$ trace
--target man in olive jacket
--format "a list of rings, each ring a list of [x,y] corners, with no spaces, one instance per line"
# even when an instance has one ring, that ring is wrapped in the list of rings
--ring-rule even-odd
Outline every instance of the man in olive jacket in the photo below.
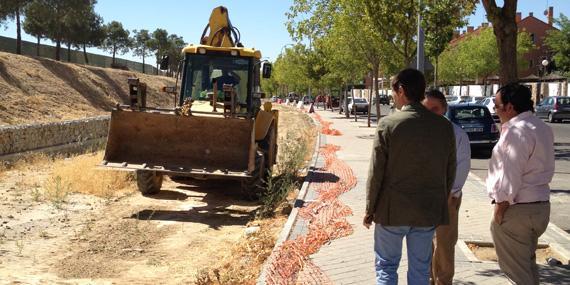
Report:
[[[392,92],[397,112],[380,120],[376,132],[367,186],[366,212],[363,223],[368,229],[373,221],[375,225],[374,243],[377,284],[396,284],[398,279],[397,272],[401,256],[403,236],[406,236],[408,256],[408,284],[428,284],[430,265],[432,254],[432,240],[435,227],[449,223],[447,200],[454,181],[456,168],[456,151],[453,127],[448,120],[429,111],[420,103],[423,99],[426,85],[423,74],[416,69],[404,69],[392,79]]]

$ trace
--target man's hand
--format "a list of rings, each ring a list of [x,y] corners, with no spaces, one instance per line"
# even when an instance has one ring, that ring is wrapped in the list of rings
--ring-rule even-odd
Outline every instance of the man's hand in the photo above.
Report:
[[[373,220],[373,215],[365,215],[363,220],[363,224],[368,230],[372,224]]]
[[[500,224],[498,225],[502,224],[503,220],[504,214],[509,206],[509,202],[507,201],[502,201],[504,202],[497,203],[495,204],[494,213],[494,219],[495,223]]]

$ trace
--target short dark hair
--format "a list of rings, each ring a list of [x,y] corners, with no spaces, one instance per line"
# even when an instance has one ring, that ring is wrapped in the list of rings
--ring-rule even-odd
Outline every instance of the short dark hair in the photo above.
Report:
[[[519,114],[528,111],[534,112],[534,103],[532,99],[531,92],[529,88],[523,85],[516,83],[510,83],[498,89],[497,94],[501,94],[501,100],[504,106],[510,102],[513,106],[515,111]]]
[[[407,99],[413,102],[419,102],[423,100],[426,87],[426,84],[424,76],[421,72],[415,69],[409,68],[401,71],[393,78],[391,83],[393,91],[397,91],[401,86],[404,90],[405,95]]]
[[[425,93],[426,98],[430,98],[438,100],[441,103],[445,110],[447,110],[448,106],[447,101],[443,93],[436,89],[431,89]]]

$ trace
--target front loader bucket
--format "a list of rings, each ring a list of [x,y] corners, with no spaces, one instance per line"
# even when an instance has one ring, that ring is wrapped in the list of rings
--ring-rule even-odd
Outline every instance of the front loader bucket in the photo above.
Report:
[[[212,175],[242,177],[247,177],[254,167],[253,161],[255,148],[253,132],[253,121],[248,119],[192,116],[188,117],[165,113],[158,113],[114,110],[112,113],[108,138],[104,157],[103,166],[128,170],[150,170],[173,175]]]

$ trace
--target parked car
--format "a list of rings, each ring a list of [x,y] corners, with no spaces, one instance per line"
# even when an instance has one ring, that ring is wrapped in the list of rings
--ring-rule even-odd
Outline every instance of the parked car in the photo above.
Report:
[[[390,97],[387,95],[380,95],[379,98],[379,103],[383,105],[389,105],[390,103]]]
[[[495,108],[494,99],[495,101],[495,96],[491,96],[493,97],[483,97],[483,98],[478,104],[485,106],[486,106],[491,114],[491,115],[495,121],[499,121],[499,119],[496,113]]]
[[[313,103],[313,100],[311,96],[305,95],[307,96],[303,96],[302,100],[303,104],[308,104]]]
[[[499,130],[487,107],[475,104],[457,104],[455,105],[449,105],[446,116],[449,120],[458,125],[466,132],[469,138],[471,146],[474,148],[482,148],[491,151],[499,139]]]
[[[484,97],[485,96],[481,97],[476,97],[476,101],[475,99],[474,104],[480,104],[488,97]]]
[[[458,104],[460,101],[461,100],[460,97],[456,96],[446,96],[446,100],[449,105],[454,104]]]
[[[293,92],[290,92],[287,97],[287,98],[289,101],[290,102],[295,102],[299,100],[299,95]]]
[[[570,119],[570,97],[564,96],[552,96],[543,99],[536,107],[536,117],[547,119],[551,123],[564,121],[562,120],[566,119]]]
[[[369,105],[368,101],[364,98],[356,98],[348,97],[348,110],[349,108],[351,115],[354,111],[353,107],[354,108],[356,108],[356,112],[362,112],[366,114],[368,113],[368,105]],[[344,112],[344,105],[343,103],[340,107],[342,112]]]
[[[466,96],[461,96],[460,99],[459,103],[467,103],[474,104],[477,98],[476,97]]]

